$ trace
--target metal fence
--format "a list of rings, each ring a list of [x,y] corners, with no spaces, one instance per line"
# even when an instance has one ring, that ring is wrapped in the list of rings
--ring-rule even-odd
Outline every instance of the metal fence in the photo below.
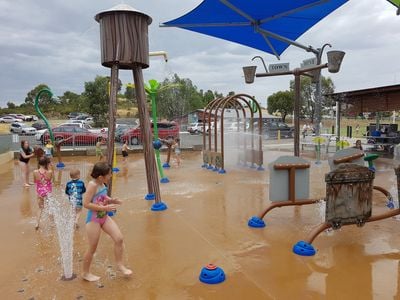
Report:
[[[10,134],[3,134],[1,135],[0,136],[0,154],[2,154],[12,150],[13,144],[12,139],[12,135]]]
[[[21,140],[27,140],[31,147],[37,146],[44,147],[41,140],[37,140],[37,137],[33,136],[20,135],[14,134],[5,134],[0,136],[0,154],[5,153],[9,151],[18,151],[21,147]],[[76,134],[76,136],[67,141],[67,143],[62,145],[62,150],[88,150],[94,153],[96,145],[96,141],[88,142],[83,142]],[[180,132],[181,146],[183,148],[190,148],[195,145],[197,146],[202,145],[202,135],[192,135],[187,132]],[[118,153],[122,147],[122,143],[118,142],[114,142]],[[133,146],[129,146],[133,149],[141,149],[143,145],[135,145]],[[101,148],[104,149],[108,146],[104,143]]]

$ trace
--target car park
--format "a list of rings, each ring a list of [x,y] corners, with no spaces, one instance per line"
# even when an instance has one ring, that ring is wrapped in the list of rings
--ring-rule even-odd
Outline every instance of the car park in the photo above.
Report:
[[[107,140],[107,135],[100,133],[94,133],[85,128],[81,128],[76,126],[59,126],[52,129],[55,141],[68,140],[64,142],[67,144],[82,145],[95,145],[98,141]],[[41,137],[42,144],[46,144],[50,137],[49,133],[47,130]]]
[[[174,139],[179,137],[179,125],[175,122],[158,122],[157,124],[158,130],[158,134],[159,138],[163,139],[174,138]],[[141,129],[139,125],[138,127],[128,130],[123,134],[122,139],[123,142],[128,141],[131,145],[137,145],[143,142],[142,141]],[[151,123],[152,132],[154,129],[153,123]]]
[[[28,126],[27,124],[16,122],[10,124],[10,132],[13,133],[24,135],[36,135],[37,131],[34,127]]]
[[[12,116],[2,116],[4,117],[0,117],[0,123],[8,123],[19,122],[23,122],[23,120]]]

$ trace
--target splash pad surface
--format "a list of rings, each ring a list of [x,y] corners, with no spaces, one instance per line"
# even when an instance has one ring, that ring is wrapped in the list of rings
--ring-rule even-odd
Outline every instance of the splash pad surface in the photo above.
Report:
[[[398,271],[400,240],[397,234],[398,220],[390,219],[365,225],[362,229],[352,226],[321,234],[314,243],[318,253],[312,257],[299,257],[292,253],[293,244],[306,236],[311,229],[322,221],[324,216],[324,204],[281,208],[271,211],[265,218],[267,226],[261,230],[247,227],[248,218],[258,213],[268,205],[269,173],[248,168],[227,166],[227,173],[223,175],[201,168],[201,153],[185,153],[181,168],[174,167],[166,171],[171,182],[161,186],[162,200],[168,204],[168,210],[161,212],[151,212],[152,201],[144,201],[147,190],[143,158],[141,154],[130,155],[126,166],[119,161],[120,170],[114,182],[114,195],[125,201],[114,218],[124,234],[126,263],[135,272],[131,279],[124,278],[115,269],[112,240],[103,233],[92,266],[92,272],[102,277],[98,283],[84,282],[80,276],[82,258],[87,246],[83,214],[74,237],[73,270],[79,277],[71,281],[61,281],[62,272],[57,238],[53,224],[35,233],[34,224],[37,207],[34,187],[27,189],[21,188],[19,166],[14,161],[1,166],[0,199],[2,206],[0,217],[2,247],[0,249],[0,287],[4,299],[102,299],[106,298],[169,299],[316,299],[399,298]],[[83,179],[86,183],[95,158],[87,157],[65,158],[66,169],[55,172],[56,181],[61,181],[61,191],[65,187],[71,168],[79,168]],[[209,262],[223,267],[228,279],[221,284],[208,286],[198,280],[199,270]],[[319,165],[311,164],[310,197],[321,198],[325,196],[324,174],[328,171],[327,161]],[[378,163],[375,184],[387,188],[397,200],[396,181],[393,168],[389,163]],[[386,200],[378,193],[374,193],[373,213],[384,211]],[[283,153],[269,151],[265,153],[265,166]]]

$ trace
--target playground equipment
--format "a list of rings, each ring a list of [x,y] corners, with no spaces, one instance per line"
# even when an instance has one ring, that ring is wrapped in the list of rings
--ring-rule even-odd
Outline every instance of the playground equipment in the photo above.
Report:
[[[263,219],[268,212],[277,207],[306,205],[316,203],[319,199],[309,199],[309,170],[310,164],[304,158],[289,156],[281,156],[276,160],[269,164],[270,178],[269,198],[273,203],[268,206],[260,215],[251,217],[248,223],[249,226],[258,228],[265,227],[265,223]]]
[[[329,228],[338,229],[345,225],[356,225],[360,227],[367,223],[393,217],[400,214],[400,209],[393,209],[388,212],[377,215],[372,215],[372,192],[374,189],[384,194],[390,203],[393,201],[390,193],[385,189],[381,187],[373,185],[374,171],[364,166],[364,155],[362,151],[354,148],[347,148],[335,153],[334,157],[329,161],[332,171],[326,175],[325,180],[327,185],[326,192],[326,210],[325,221],[313,229],[305,240],[301,241],[294,245],[293,249],[294,253],[304,256],[310,256],[316,253],[314,248],[311,244],[319,234]],[[395,171],[397,178],[398,190],[399,188],[400,174],[400,170],[398,167]],[[372,162],[376,157],[366,160]]]
[[[118,73],[119,69],[127,69],[132,70],[138,106],[139,118],[143,135],[143,146],[148,188],[148,195],[145,197],[156,200],[151,210],[163,210],[167,208],[165,204],[161,202],[161,197],[157,173],[157,169],[151,136],[152,136],[149,116],[146,101],[142,68],[149,68],[149,63],[148,26],[152,21],[151,17],[125,4],[120,4],[110,9],[99,13],[95,16],[95,20],[100,23],[101,49],[101,61],[103,66],[111,68],[111,83],[110,100],[109,121],[110,127],[108,133],[108,148],[111,152],[108,156],[109,163],[111,164],[114,150],[114,142],[116,107],[116,102],[118,86]]]
[[[161,163],[160,154],[160,149],[162,145],[160,141],[159,140],[158,133],[157,116],[156,95],[159,89],[160,85],[156,80],[149,80],[149,84],[145,85],[145,89],[146,93],[150,96],[152,108],[152,113],[154,138],[153,145],[155,152],[158,169],[160,177],[161,177],[160,182],[163,183],[168,183],[169,179],[165,176]]]
[[[251,166],[258,165],[258,170],[263,170],[262,131],[262,113],[258,102],[251,96],[244,94],[238,94],[221,98],[216,98],[209,103],[204,110],[203,121],[203,163],[202,167],[216,171],[223,175],[226,172],[224,164],[224,113],[226,109],[231,109],[235,110],[236,114],[237,131],[239,132],[239,126],[240,116],[244,118],[243,129],[243,133],[250,133],[250,135],[246,135],[243,144],[238,146],[240,153],[239,158],[243,163],[250,162]],[[255,133],[254,126],[255,120],[253,111],[258,112],[258,129]],[[249,108],[251,118],[247,119],[245,106]],[[220,148],[218,141],[218,135],[219,131],[218,124],[220,120]],[[249,130],[248,132],[246,122],[249,122]],[[255,141],[258,140],[257,147]],[[257,108],[254,110],[251,107]],[[248,143],[248,138],[251,141]]]
[[[208,264],[203,268],[202,269],[199,278],[200,281],[204,283],[211,284],[217,284],[222,282],[226,280],[225,274],[222,268],[215,266],[217,265],[212,264]]]
[[[39,101],[42,94],[46,93],[51,97],[53,97],[53,94],[50,89],[46,88],[40,90],[36,96],[34,106],[37,113],[43,121],[44,121],[49,132],[49,135],[53,145],[55,145],[58,162],[56,166],[57,168],[61,168],[65,167],[65,165],[62,161],[61,152],[61,147],[62,143],[64,143],[68,140],[72,138],[72,137],[65,139],[55,141],[53,132],[51,127],[47,119],[42,112],[39,107]]]

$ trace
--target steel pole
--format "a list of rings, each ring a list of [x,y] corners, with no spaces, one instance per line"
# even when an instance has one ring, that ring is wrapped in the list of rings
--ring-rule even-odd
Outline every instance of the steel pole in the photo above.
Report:
[[[300,92],[300,76],[301,74],[299,69],[294,69],[293,73],[295,77],[295,91],[294,112],[294,156],[300,157],[300,146],[299,148],[300,142],[300,99],[301,101]]]

